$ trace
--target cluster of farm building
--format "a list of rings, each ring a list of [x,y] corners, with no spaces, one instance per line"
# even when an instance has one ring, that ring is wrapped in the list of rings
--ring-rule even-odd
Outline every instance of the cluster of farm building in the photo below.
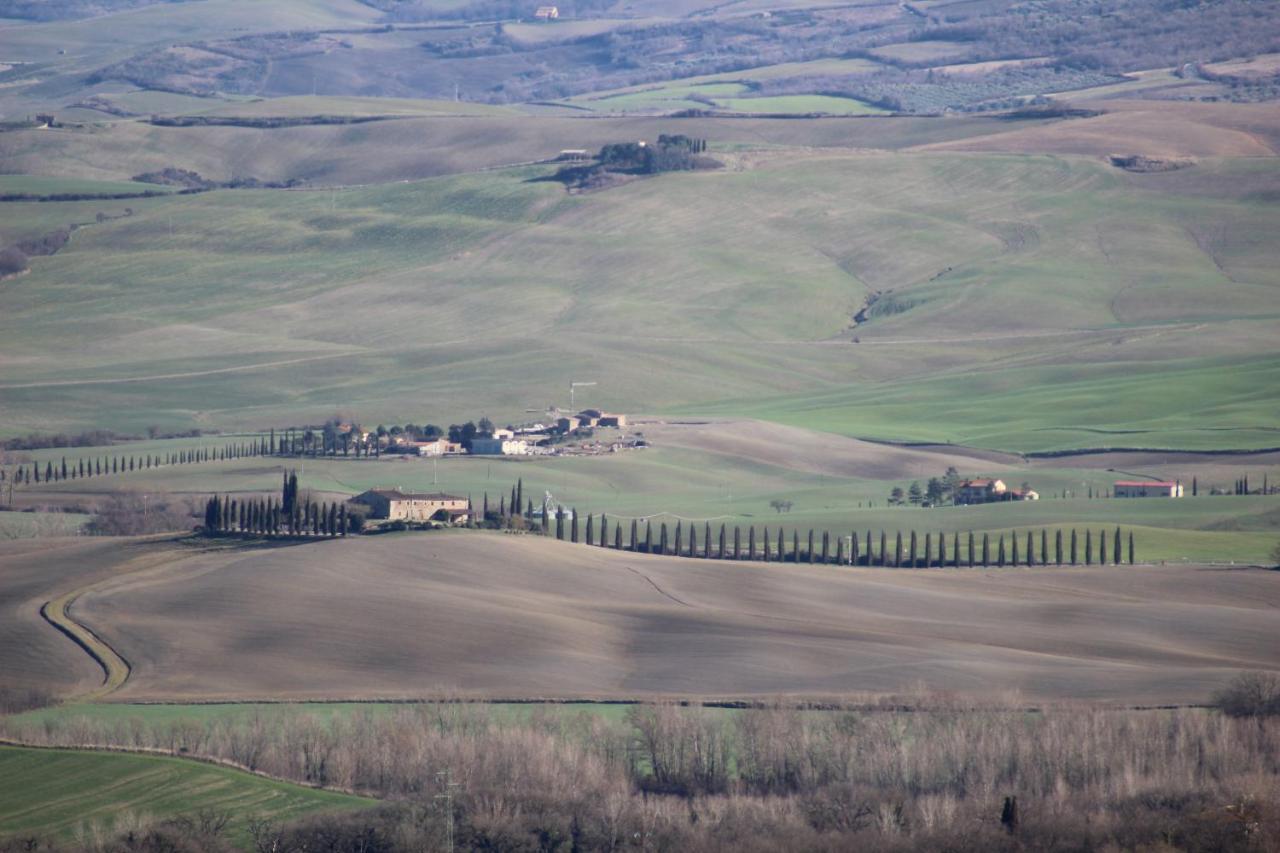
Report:
[[[465,455],[501,456],[554,455],[564,450],[558,445],[566,439],[596,428],[625,429],[628,422],[626,414],[605,412],[597,409],[586,409],[575,415],[560,417],[552,423],[534,423],[503,428],[483,425],[472,434],[457,432],[451,429],[450,434],[429,435],[396,429],[389,433],[365,431],[349,423],[336,424],[338,436],[347,435],[354,442],[367,446],[376,443],[381,452],[433,457]],[[611,442],[608,449],[616,451],[629,446],[643,446],[643,439],[634,439],[630,442],[620,441]]]

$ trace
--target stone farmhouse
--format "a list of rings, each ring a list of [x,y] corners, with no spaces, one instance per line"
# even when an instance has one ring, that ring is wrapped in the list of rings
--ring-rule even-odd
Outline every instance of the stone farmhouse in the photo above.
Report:
[[[963,482],[955,490],[954,500],[955,504],[974,504],[1007,501],[1039,500],[1039,494],[1033,490],[1009,489],[1001,479],[971,479]]]
[[[1162,481],[1118,481],[1114,483],[1113,496],[1119,498],[1142,497],[1157,497],[1178,498],[1183,497],[1184,492],[1181,483]]]
[[[352,498],[352,502],[369,507],[371,517],[375,519],[421,521],[438,521],[454,523],[466,522],[471,512],[468,498],[440,493],[405,493],[397,489],[371,489]]]

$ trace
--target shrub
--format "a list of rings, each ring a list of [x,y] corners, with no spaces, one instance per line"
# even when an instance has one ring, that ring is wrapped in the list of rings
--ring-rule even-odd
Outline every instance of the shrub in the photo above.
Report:
[[[1273,673],[1259,672],[1247,672],[1241,674],[1213,697],[1213,704],[1224,713],[1233,717],[1261,717],[1280,716],[1280,678]]]

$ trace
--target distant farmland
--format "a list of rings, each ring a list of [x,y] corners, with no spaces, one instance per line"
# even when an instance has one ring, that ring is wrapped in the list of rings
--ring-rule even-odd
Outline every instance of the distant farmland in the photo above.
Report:
[[[288,548],[175,552],[170,569],[150,569],[85,594],[76,604],[76,615],[131,662],[133,674],[112,699],[207,700],[430,697],[444,695],[487,697],[820,697],[900,691],[917,684],[965,693],[1016,689],[1030,698],[1083,697],[1126,703],[1198,702],[1237,668],[1270,668],[1277,631],[1275,589],[1268,571],[1174,567],[904,571],[698,561],[614,552],[529,537],[458,533],[343,540]]]
[[[366,421],[403,418],[410,398],[417,418],[436,421],[470,408],[507,420],[554,401],[570,379],[597,379],[600,405],[626,410],[758,415],[852,435],[945,441],[1021,451],[1102,446],[1208,449],[1275,446],[1274,345],[1274,277],[1264,236],[1280,228],[1275,208],[1257,193],[1280,179],[1272,160],[1214,160],[1167,175],[1138,176],[1086,158],[935,154],[796,155],[780,152],[749,158],[743,171],[659,177],[593,195],[568,197],[537,168],[329,192],[240,191],[137,201],[134,216],[81,229],[67,248],[0,290],[1,330],[24,357],[5,372],[3,430],[82,426],[259,425],[356,409]],[[63,211],[30,205],[45,222],[89,215],[102,204],[77,203]],[[851,317],[875,294],[868,321],[853,330]]]

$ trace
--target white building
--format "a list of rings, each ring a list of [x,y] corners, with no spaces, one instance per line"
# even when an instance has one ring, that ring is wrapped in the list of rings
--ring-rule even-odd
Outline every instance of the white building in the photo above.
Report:
[[[487,437],[471,439],[471,454],[476,455],[527,455],[529,451],[527,442],[523,440],[510,438]]]

